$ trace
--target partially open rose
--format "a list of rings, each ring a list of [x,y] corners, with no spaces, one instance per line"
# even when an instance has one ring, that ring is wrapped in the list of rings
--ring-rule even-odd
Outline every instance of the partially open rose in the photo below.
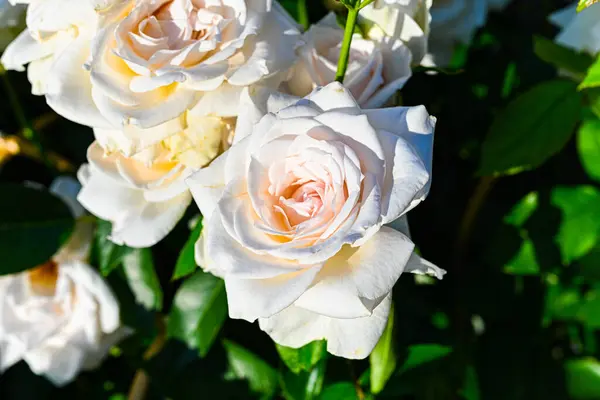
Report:
[[[97,141],[92,144],[88,150],[88,160],[90,164],[82,167],[79,172],[79,178],[83,186],[78,198],[81,204],[94,215],[112,222],[111,241],[120,244],[125,244],[131,247],[150,247],[165,237],[180,220],[191,201],[191,196],[184,180],[192,171],[204,166],[213,160],[223,148],[228,146],[227,142],[233,131],[233,121],[216,117],[195,117],[188,112],[185,119],[187,128],[180,132],[154,144],[131,156],[127,157],[117,150],[125,146],[117,141],[123,138],[120,131],[95,129]]]
[[[95,36],[90,61],[86,64],[91,74],[93,100],[103,115],[115,126],[131,124],[147,129],[176,117],[195,104],[200,97],[207,96],[223,105],[217,114],[227,116],[236,116],[238,97],[242,87],[269,79],[275,79],[292,65],[295,58],[294,52],[299,35],[281,8],[270,0],[235,1],[227,0],[112,0],[100,12],[102,16],[101,28]]]
[[[371,108],[380,107],[399,90],[411,76],[411,53],[401,40],[392,38],[385,38],[381,40],[372,40],[363,37],[359,34],[355,34],[352,42],[348,67],[344,83],[361,106]],[[298,96],[305,96],[318,86],[322,86],[334,81],[344,33],[337,23],[335,16],[332,12],[317,24],[312,26],[303,37],[305,43],[299,52],[300,59],[294,68],[294,73],[287,84],[291,93]]]
[[[80,371],[95,368],[107,354],[109,349],[129,332],[120,325],[119,305],[110,288],[87,262],[88,255],[93,237],[93,225],[79,220],[70,239],[51,260],[29,271],[0,278],[0,373],[23,359],[34,373],[44,376],[58,386],[65,385],[74,379]],[[84,211],[75,199],[79,185],[70,178],[57,178],[50,190],[66,200],[77,217]]]
[[[251,321],[297,310],[319,317],[337,319],[358,319],[373,316],[367,323],[371,334],[361,330],[344,333],[321,330],[319,338],[327,338],[329,352],[348,358],[364,358],[371,352],[385,326],[391,290],[401,273],[406,270],[415,246],[406,235],[384,225],[399,218],[425,198],[430,182],[434,119],[428,115],[424,107],[361,110],[349,92],[338,83],[333,83],[302,99],[252,87],[243,97],[244,112],[239,116],[233,146],[206,168],[197,172],[187,180],[195,200],[204,216],[204,232],[196,247],[197,260],[206,270],[224,278],[228,297],[229,316]],[[278,329],[288,329],[272,320],[267,331],[277,341],[283,341]],[[316,339],[311,335],[295,336],[293,342],[282,343],[296,347]]]

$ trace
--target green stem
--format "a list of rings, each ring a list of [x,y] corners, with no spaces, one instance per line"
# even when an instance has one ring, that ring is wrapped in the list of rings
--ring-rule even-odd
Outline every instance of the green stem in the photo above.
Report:
[[[308,13],[307,4],[307,0],[298,0],[297,6],[299,22],[303,27],[305,31],[309,29],[310,25],[309,17]]]
[[[352,39],[355,29],[357,18],[359,11],[359,7],[348,8],[348,14],[347,18],[342,46],[338,63],[338,66],[335,80],[341,83],[343,83],[347,68],[349,59],[351,45]]]

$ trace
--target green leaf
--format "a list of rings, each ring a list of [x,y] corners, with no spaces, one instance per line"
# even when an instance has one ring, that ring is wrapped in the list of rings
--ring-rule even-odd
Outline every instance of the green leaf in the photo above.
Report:
[[[352,383],[348,382],[340,382],[327,386],[323,391],[318,400],[359,400],[355,387]]]
[[[287,370],[282,373],[282,386],[284,397],[288,400],[311,400],[316,398],[321,392],[325,378],[326,360],[324,357],[311,371],[302,371],[297,374]]]
[[[593,120],[587,120],[579,127],[577,144],[579,155],[584,168],[590,177],[600,182],[600,119],[595,119]]]
[[[143,305],[146,309],[160,310],[162,307],[162,291],[159,280],[156,274],[151,250],[147,248],[145,249],[135,249],[123,258],[123,268],[129,285],[138,303]]]
[[[504,267],[504,272],[511,275],[518,275],[523,276],[538,275],[540,272],[540,267],[537,261],[535,251],[535,247],[531,239],[525,238],[518,252]]]
[[[540,59],[559,68],[567,71],[583,80],[589,67],[593,64],[594,60],[588,53],[581,53],[569,48],[560,45],[549,39],[536,35],[534,38],[534,52]]]
[[[578,88],[580,90],[591,88],[600,87],[600,56],[588,69],[584,79],[579,85]]]
[[[580,359],[570,360],[565,363],[565,369],[567,389],[570,398],[574,400],[591,400],[600,398],[600,364],[596,359],[589,357]]]
[[[378,394],[384,389],[385,385],[393,373],[396,367],[396,354],[394,350],[393,340],[394,320],[394,308],[392,304],[385,330],[369,358],[370,364],[370,385],[372,394]]]
[[[591,186],[579,186],[575,187],[558,187],[553,190],[551,197],[551,203],[562,211],[562,219],[557,237],[555,239],[561,252],[563,262],[567,264],[583,256],[591,250],[598,241],[600,230],[600,192],[595,188]]]
[[[112,225],[110,222],[102,220],[98,220],[98,223],[95,236],[95,246],[98,262],[99,269],[103,276],[107,276],[120,265],[123,259],[128,254],[135,250],[127,246],[118,245],[112,242],[109,238],[112,231]]]
[[[400,369],[399,373],[402,373],[420,366],[442,358],[446,356],[452,352],[452,348],[450,347],[437,344],[420,344],[418,345],[413,345],[408,347],[408,356],[404,363]]]
[[[579,2],[577,8],[577,12],[579,12],[592,5],[596,3],[600,0],[579,0]]]
[[[519,228],[521,228],[534,213],[538,206],[538,192],[531,192],[518,202],[504,218],[504,222],[509,225]]]
[[[322,340],[320,341],[314,341],[300,348],[296,349],[287,347],[277,344],[276,345],[277,350],[281,358],[290,370],[296,374],[302,371],[310,371],[326,354],[326,341]]]
[[[193,273],[198,268],[195,259],[195,245],[199,238],[202,231],[202,220],[199,220],[190,235],[179,255],[177,261],[172,279],[175,280],[185,277]]]
[[[278,378],[276,370],[253,353],[249,351],[237,344],[228,340],[224,340],[223,344],[225,348],[229,365],[225,378],[229,380],[244,380],[248,381],[250,388],[253,392],[264,394],[267,397],[273,397],[276,393],[278,385]]]
[[[167,331],[169,336],[185,342],[189,347],[198,349],[202,358],[207,354],[216,338],[227,315],[227,303],[225,289],[223,280],[200,270],[185,281],[176,293],[167,324]]]
[[[582,105],[581,95],[576,90],[575,83],[565,80],[552,80],[541,84],[516,98],[494,120],[483,146],[479,175],[512,174],[536,167],[542,164],[549,158],[561,150],[570,138],[579,119]]]
[[[2,260],[0,268],[0,275],[18,273],[49,261],[67,239],[73,230],[75,221],[67,205],[59,198],[47,191],[15,184],[1,183],[0,188],[0,249]]]

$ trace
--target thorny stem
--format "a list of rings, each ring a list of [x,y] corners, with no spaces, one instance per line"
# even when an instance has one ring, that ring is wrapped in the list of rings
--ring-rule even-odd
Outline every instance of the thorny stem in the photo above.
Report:
[[[347,68],[349,59],[351,44],[356,24],[357,18],[359,11],[359,6],[355,6],[353,7],[348,7],[348,13],[347,18],[342,45],[338,62],[338,64],[335,81],[343,83]]]

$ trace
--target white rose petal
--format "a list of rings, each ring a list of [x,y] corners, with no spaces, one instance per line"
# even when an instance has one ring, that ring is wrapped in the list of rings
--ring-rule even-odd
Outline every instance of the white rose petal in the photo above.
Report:
[[[346,88],[334,82],[302,99],[272,92],[268,89],[252,87],[242,94],[243,113],[238,117],[237,130],[232,147],[212,163],[186,180],[204,217],[204,231],[196,246],[196,259],[202,267],[225,280],[230,316],[251,321],[259,319],[262,327],[279,343],[296,347],[324,337],[329,341],[329,352],[351,358],[364,358],[372,349],[386,323],[391,289],[403,271],[426,273],[433,267],[412,255],[414,246],[407,234],[385,226],[401,217],[426,196],[430,181],[434,120],[422,107],[400,107],[377,110],[362,110]],[[355,332],[342,332],[352,326]]]

